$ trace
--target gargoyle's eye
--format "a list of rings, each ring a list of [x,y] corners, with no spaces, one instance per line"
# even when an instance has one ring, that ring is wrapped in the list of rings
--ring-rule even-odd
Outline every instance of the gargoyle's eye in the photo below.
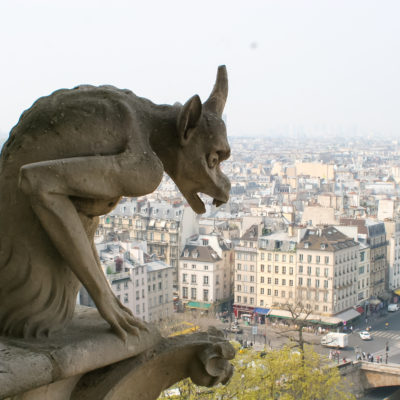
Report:
[[[214,153],[210,153],[207,160],[208,166],[210,168],[215,168],[219,163],[219,158],[218,154],[213,152]]]

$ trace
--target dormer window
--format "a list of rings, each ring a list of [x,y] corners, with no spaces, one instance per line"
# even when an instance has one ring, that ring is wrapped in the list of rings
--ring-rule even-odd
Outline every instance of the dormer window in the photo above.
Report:
[[[184,252],[184,257],[189,257],[189,252],[190,251],[186,250]]]
[[[309,243],[307,242],[304,243],[304,248],[309,248]]]
[[[325,243],[321,243],[320,247],[323,251],[326,247],[326,244]]]
[[[193,250],[192,256],[193,258],[197,258],[199,254],[197,250],[195,250],[194,252]]]

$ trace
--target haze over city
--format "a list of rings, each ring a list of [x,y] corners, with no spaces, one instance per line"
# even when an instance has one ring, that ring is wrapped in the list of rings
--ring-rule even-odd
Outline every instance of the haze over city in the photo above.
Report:
[[[23,112],[39,97],[49,94],[56,89],[85,83],[97,85],[108,84],[131,89],[135,93],[158,103],[184,102],[195,93],[206,99],[213,84],[218,64],[227,64],[230,90],[225,111],[229,136],[288,135],[396,136],[400,130],[399,104],[400,30],[398,19],[400,4],[395,1],[253,1],[247,4],[236,1],[204,1],[200,3],[178,1],[160,2],[116,1],[111,4],[104,1],[7,1],[0,4],[2,48],[2,71],[0,105],[0,139],[2,143]]]

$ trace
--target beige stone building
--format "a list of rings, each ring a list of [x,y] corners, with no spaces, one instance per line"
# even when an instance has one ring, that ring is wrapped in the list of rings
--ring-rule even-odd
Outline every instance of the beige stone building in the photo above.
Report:
[[[322,229],[308,230],[298,245],[297,250],[297,277],[296,298],[307,310],[311,310],[313,314],[331,316],[335,315],[357,305],[357,284],[359,252],[359,244],[333,227],[329,227]]]
[[[237,317],[251,317],[257,304],[257,265],[258,243],[258,239],[261,233],[262,226],[258,224],[254,224],[249,227],[241,237],[239,245],[235,247],[235,279],[234,312]]]
[[[283,232],[281,232],[265,236],[259,237],[257,273],[257,314],[264,314],[272,307],[284,306],[286,304],[294,305],[296,301],[296,239]]]

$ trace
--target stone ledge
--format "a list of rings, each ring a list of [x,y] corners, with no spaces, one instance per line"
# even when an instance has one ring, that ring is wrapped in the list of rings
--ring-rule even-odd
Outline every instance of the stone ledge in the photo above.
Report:
[[[155,327],[150,328],[150,333],[144,332],[139,337],[129,336],[126,344],[115,335],[111,333],[109,325],[102,319],[96,309],[81,306],[77,306],[74,317],[71,322],[65,330],[45,339],[13,339],[0,336],[0,399],[71,377],[84,374],[89,371],[106,366],[139,354],[160,342],[161,336]]]

